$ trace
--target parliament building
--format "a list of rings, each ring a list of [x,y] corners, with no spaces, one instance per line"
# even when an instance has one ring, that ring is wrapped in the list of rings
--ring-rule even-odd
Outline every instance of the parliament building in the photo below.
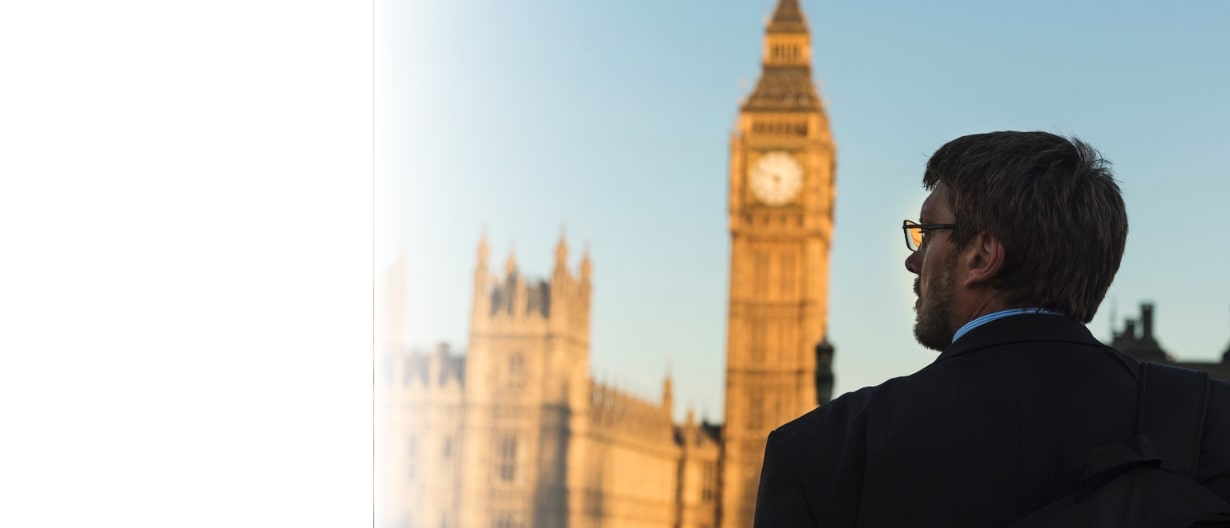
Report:
[[[475,254],[468,349],[463,356],[442,346],[431,353],[412,353],[392,344],[378,348],[375,389],[376,435],[375,489],[377,526],[448,528],[613,527],[750,528],[766,437],[773,428],[826,402],[832,395],[831,347],[826,339],[828,267],[834,216],[836,154],[825,112],[812,78],[810,34],[797,0],[779,0],[766,27],[761,73],[752,92],[743,100],[730,138],[728,220],[731,239],[724,416],[721,424],[698,422],[690,409],[682,423],[674,422],[671,378],[664,377],[660,396],[655,402],[594,380],[589,369],[591,289],[594,265],[587,253],[574,263],[563,238],[556,245],[554,266],[543,279],[524,274],[511,254],[500,269],[493,269],[485,235]],[[388,335],[397,335],[404,278],[396,274],[389,283]]]
[[[1230,345],[1221,353],[1220,361],[1195,361],[1178,359],[1162,347],[1154,331],[1154,305],[1150,302],[1141,303],[1139,318],[1125,320],[1122,330],[1113,330],[1112,335],[1111,346],[1127,355],[1139,360],[1172,365],[1193,370],[1207,372],[1210,377],[1223,381],[1230,382]]]

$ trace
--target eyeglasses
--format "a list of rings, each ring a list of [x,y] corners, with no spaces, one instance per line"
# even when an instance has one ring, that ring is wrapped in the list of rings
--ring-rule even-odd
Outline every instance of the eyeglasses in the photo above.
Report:
[[[904,220],[902,226],[907,246],[912,252],[918,250],[922,245],[924,241],[925,235],[928,231],[942,229],[953,229],[957,224],[919,224],[909,220]]]

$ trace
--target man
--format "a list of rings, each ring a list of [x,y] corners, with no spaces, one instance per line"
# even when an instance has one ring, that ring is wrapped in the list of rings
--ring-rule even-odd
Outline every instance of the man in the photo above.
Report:
[[[904,225],[910,252],[905,268],[916,275],[916,337],[921,344],[941,353],[935,361],[915,374],[849,393],[775,430],[768,439],[755,517],[757,526],[907,526],[986,527],[1004,526],[1074,491],[1090,451],[1134,437],[1136,424],[1137,362],[1098,342],[1086,328],[1118,270],[1126,239],[1127,219],[1119,189],[1105,162],[1086,144],[1041,132],[998,132],[961,137],[941,147],[928,162],[922,183],[931,193],[922,205],[919,222]],[[1196,480],[1218,495],[1230,500],[1230,384],[1212,383]]]

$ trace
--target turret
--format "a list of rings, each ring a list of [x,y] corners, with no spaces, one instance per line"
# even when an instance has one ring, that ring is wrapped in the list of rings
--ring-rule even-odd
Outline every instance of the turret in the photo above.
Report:
[[[485,227],[476,250],[476,262],[474,272],[472,302],[471,327],[481,322],[483,316],[491,311],[491,301],[488,290],[490,285],[490,275],[488,266],[489,248]]]
[[[480,271],[485,274],[487,270],[489,254],[489,246],[487,238],[486,230],[484,229],[477,247],[476,254],[476,272]]]
[[[592,265],[588,245],[587,243],[584,250],[580,269],[581,283],[587,287],[590,283],[592,271]]]
[[[567,260],[568,256],[568,249],[563,228],[561,227],[560,237],[555,248],[555,261],[550,281],[548,313],[554,310],[558,313],[568,312],[569,307],[575,304],[572,300],[575,296],[576,286],[576,279],[569,273]],[[564,331],[573,324],[566,316],[564,317],[552,317],[552,327],[557,331]]]
[[[555,249],[555,272],[558,273],[567,269],[567,264],[568,250],[563,230],[561,227],[561,233]]]
[[[669,373],[664,377],[663,385],[662,406],[668,417],[668,420],[673,410],[673,400],[672,379]]]
[[[513,245],[510,245],[509,252],[505,264],[505,273],[506,277],[511,277],[517,274],[517,264],[515,256],[515,249]]]

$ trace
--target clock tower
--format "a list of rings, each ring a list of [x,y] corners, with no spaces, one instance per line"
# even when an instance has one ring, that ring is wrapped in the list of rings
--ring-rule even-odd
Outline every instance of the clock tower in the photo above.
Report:
[[[826,363],[831,352],[826,341],[828,262],[833,230],[835,188],[835,150],[823,106],[812,80],[810,35],[798,0],[780,0],[766,28],[761,72],[753,92],[743,101],[730,144],[729,228],[732,237],[727,332],[725,423],[721,437],[720,526],[743,528],[751,525],[767,433],[813,408],[829,395],[818,393],[817,355]]]

